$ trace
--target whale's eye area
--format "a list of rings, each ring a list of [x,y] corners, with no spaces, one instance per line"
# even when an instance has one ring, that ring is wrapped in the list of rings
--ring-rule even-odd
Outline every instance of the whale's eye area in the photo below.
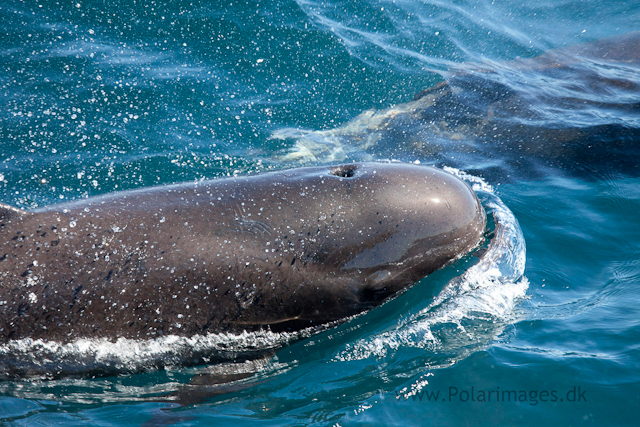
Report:
[[[357,165],[343,165],[331,169],[330,173],[335,176],[345,178],[350,178],[354,176],[357,169]]]

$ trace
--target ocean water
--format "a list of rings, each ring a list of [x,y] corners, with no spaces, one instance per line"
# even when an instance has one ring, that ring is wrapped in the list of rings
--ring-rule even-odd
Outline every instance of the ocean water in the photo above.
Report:
[[[415,162],[445,167],[472,183],[493,217],[488,235],[493,243],[479,262],[472,255],[424,279],[400,297],[338,327],[291,343],[258,368],[257,375],[221,393],[192,393],[187,385],[204,367],[179,368],[107,378],[7,381],[0,383],[0,420],[6,425],[540,425],[637,425],[640,402],[640,291],[640,53],[640,3],[633,1],[538,1],[525,4],[503,1],[245,1],[75,1],[1,1],[0,15],[0,201],[26,209],[127,189],[317,164],[369,160]],[[179,403],[159,398],[170,393]]]

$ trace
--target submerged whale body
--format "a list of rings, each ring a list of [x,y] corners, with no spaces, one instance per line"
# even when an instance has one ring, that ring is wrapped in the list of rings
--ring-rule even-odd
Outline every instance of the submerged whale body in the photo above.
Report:
[[[240,334],[253,331],[288,332],[321,328],[373,308],[411,286],[414,282],[467,253],[479,243],[485,227],[485,213],[474,192],[463,181],[438,169],[402,164],[365,163],[331,167],[315,167],[121,192],[28,211],[0,206],[0,363],[5,371],[17,376],[43,371],[11,351],[35,343],[65,346],[91,339],[152,341],[166,336],[191,338],[223,333]],[[194,364],[209,360],[206,349],[200,351],[201,358],[193,356],[188,363]],[[100,366],[84,361],[94,375]],[[82,374],[83,366],[72,368]]]
[[[419,159],[424,163],[440,166],[452,166],[494,181],[503,181],[515,178],[543,178],[552,173],[577,175],[586,178],[614,173],[637,177],[640,172],[640,31],[624,35],[547,52],[541,56],[499,63],[475,64],[462,64],[454,70],[442,74],[443,81],[418,93],[412,101],[379,110],[369,109],[339,128],[319,131],[284,129],[273,134],[274,138],[295,140],[292,146],[284,156],[288,160],[327,162],[374,158]]]

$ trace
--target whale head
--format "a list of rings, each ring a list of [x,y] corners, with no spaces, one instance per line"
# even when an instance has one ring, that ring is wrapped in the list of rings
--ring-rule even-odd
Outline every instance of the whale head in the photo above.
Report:
[[[480,242],[486,223],[485,213],[477,197],[468,185],[453,175],[435,168],[395,163],[363,163],[292,170],[275,175],[271,185],[278,190],[260,201],[270,208],[260,216],[271,227],[270,243],[261,242],[260,246],[277,248],[278,252],[269,259],[272,265],[284,259],[286,275],[273,274],[281,281],[274,281],[273,297],[269,294],[262,295],[256,306],[260,311],[243,315],[243,322],[250,322],[250,318],[277,331],[289,331],[336,321],[365,311],[379,305],[410,287],[418,280],[466,254]]]

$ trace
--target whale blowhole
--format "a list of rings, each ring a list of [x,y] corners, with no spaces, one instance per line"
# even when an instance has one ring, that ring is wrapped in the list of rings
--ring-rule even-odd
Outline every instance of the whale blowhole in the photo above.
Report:
[[[330,173],[335,176],[343,178],[351,178],[355,176],[355,173],[358,168],[357,165],[343,165],[331,169]]]

